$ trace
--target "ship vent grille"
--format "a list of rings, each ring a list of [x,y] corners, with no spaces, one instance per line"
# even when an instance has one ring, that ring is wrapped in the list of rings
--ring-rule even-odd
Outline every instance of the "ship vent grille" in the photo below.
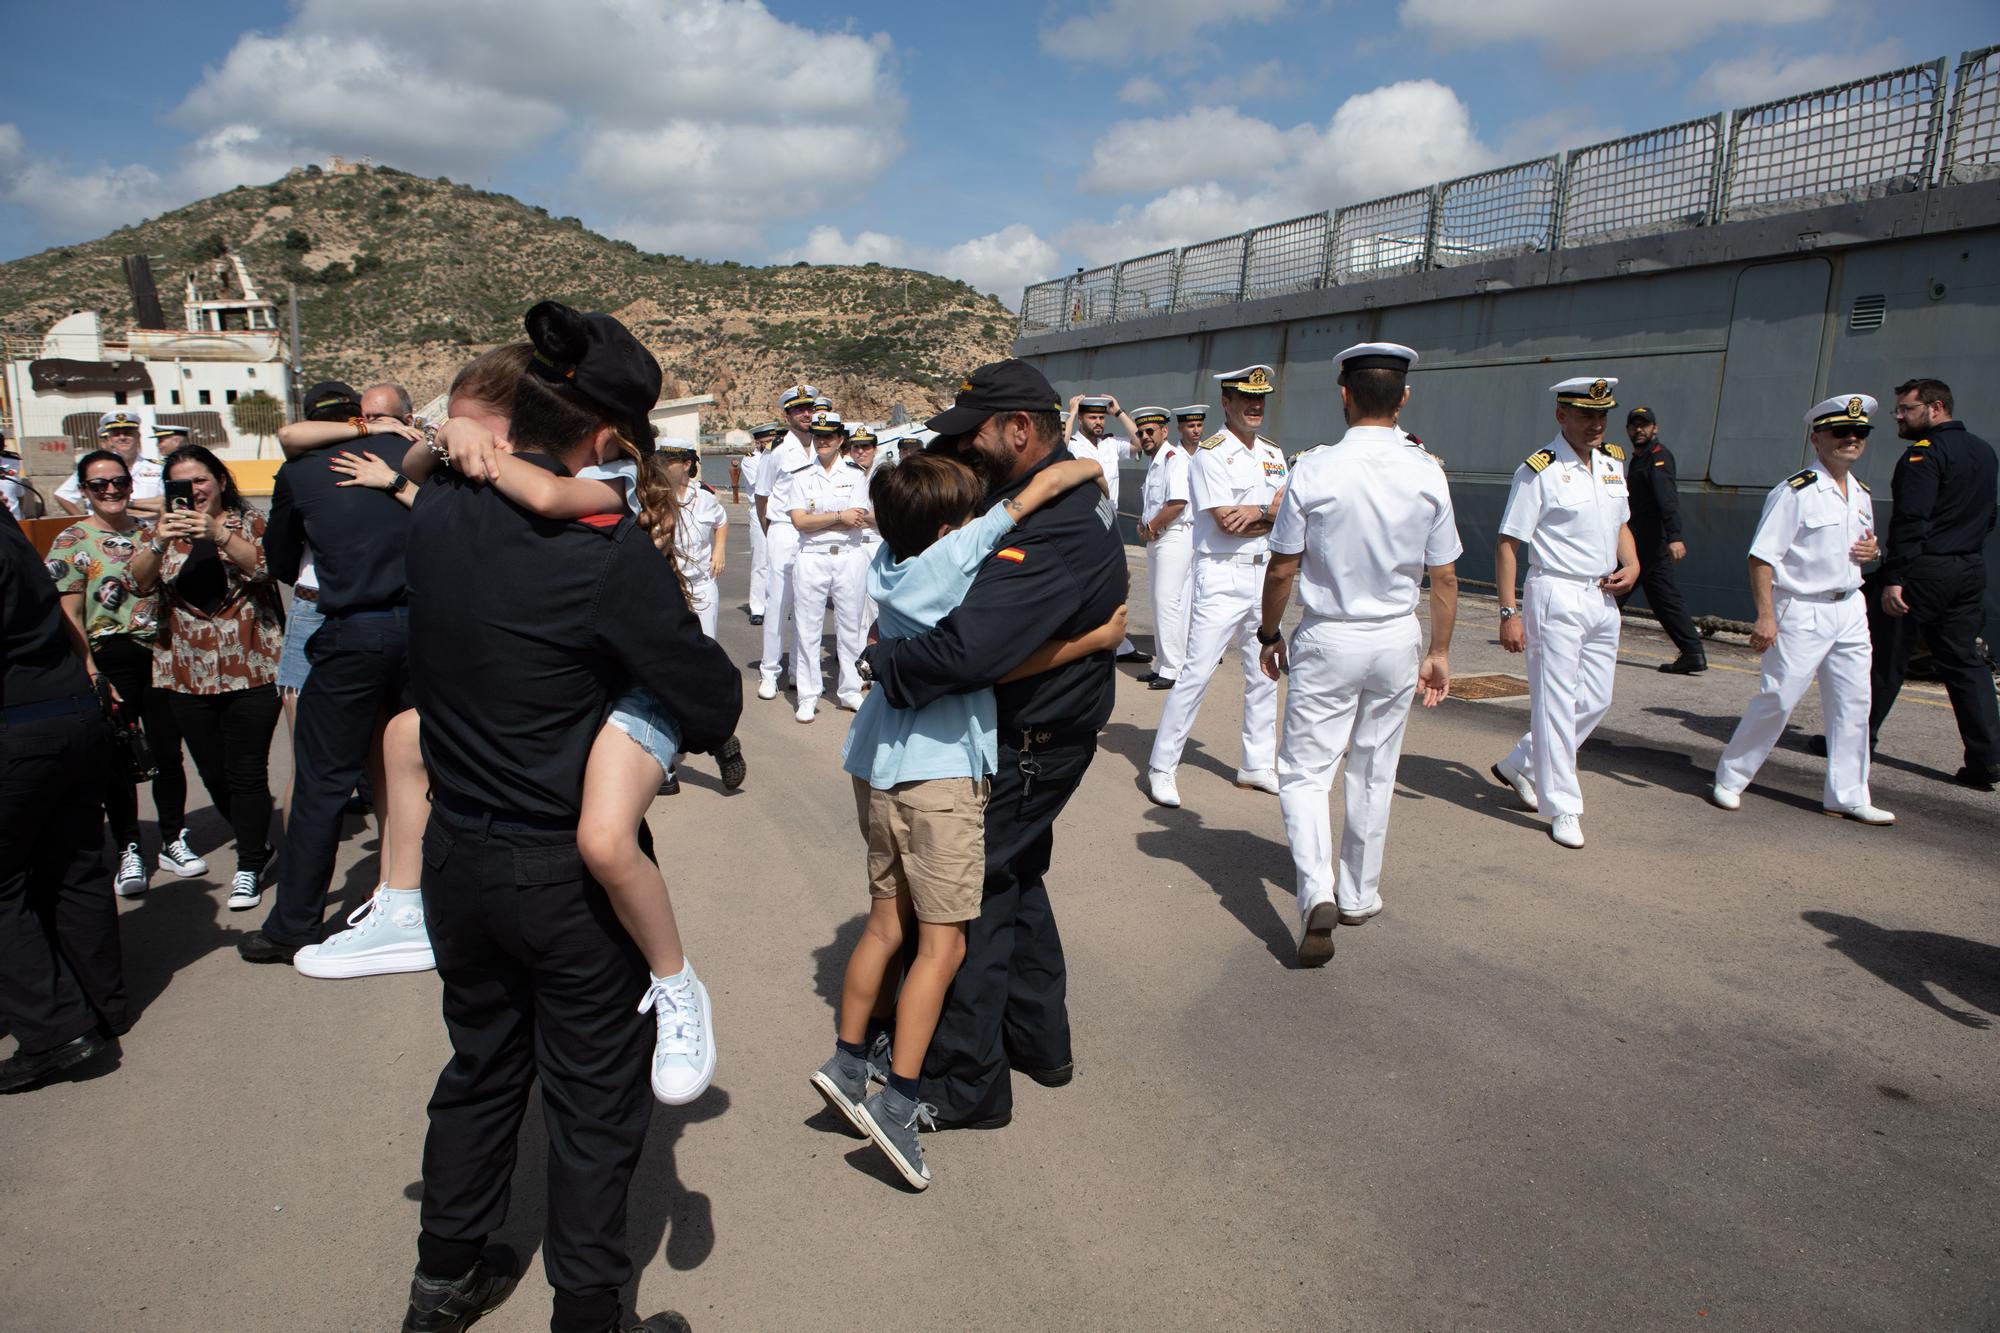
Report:
[[[1866,295],[1857,298],[1850,314],[1849,327],[1851,332],[1869,331],[1881,328],[1885,319],[1886,295]]]

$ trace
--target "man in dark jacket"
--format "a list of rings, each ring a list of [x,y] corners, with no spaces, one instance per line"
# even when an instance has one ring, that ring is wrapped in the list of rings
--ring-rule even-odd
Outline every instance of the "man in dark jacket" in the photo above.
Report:
[[[1687,554],[1679,513],[1675,456],[1661,442],[1653,410],[1642,406],[1629,411],[1625,428],[1632,448],[1626,466],[1629,488],[1630,526],[1641,567],[1639,582],[1660,625],[1679,650],[1676,659],[1657,668],[1670,674],[1696,674],[1708,669],[1701,637],[1689,615],[1675,576],[1675,567]],[[1621,607],[1630,596],[1629,592],[1618,599]]]

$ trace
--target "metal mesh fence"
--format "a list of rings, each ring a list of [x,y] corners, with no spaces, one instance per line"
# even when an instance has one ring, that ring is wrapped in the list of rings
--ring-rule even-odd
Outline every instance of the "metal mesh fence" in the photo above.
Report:
[[[1461,178],[1440,186],[1433,261],[1439,268],[1474,263],[1514,253],[1546,249],[1554,243],[1555,213],[1561,179],[1561,159],[1551,157]]]
[[[1246,236],[1237,234],[1187,247],[1182,252],[1181,268],[1174,306],[1177,311],[1235,302],[1241,297]]]
[[[1956,97],[1939,179],[1945,185],[2000,177],[2000,45],[1966,53],[1958,65]]]
[[[1805,200],[1829,196],[1865,195],[1921,188],[1927,181],[1941,108],[1943,61],[1937,61],[1745,109],[1735,114],[1731,130],[1722,215],[1726,221],[1796,209]]]
[[[1595,240],[1698,226],[1709,222],[1722,154],[1723,137],[1718,118],[1710,117],[1579,149],[1570,154],[1564,179],[1560,245],[1567,246]]]
[[[1319,288],[1326,284],[1327,247],[1332,223],[1328,214],[1319,213],[1257,228],[1249,233],[1243,297],[1249,299]]]
[[[1178,252],[1170,250],[1126,261],[1119,266],[1116,318],[1122,320],[1133,319],[1170,312],[1173,307],[1174,282]]]
[[[1084,327],[1109,322],[1115,318],[1117,265],[1108,265],[1081,273],[1068,280],[1065,303],[1068,327]]]
[[[1057,280],[1029,286],[1023,291],[1019,334],[1023,336],[1061,329],[1064,321],[1063,291],[1064,282]]]
[[[1334,282],[1341,283],[1413,271],[1422,268],[1427,262],[1433,192],[1427,188],[1346,207],[1334,214],[1331,269]]]

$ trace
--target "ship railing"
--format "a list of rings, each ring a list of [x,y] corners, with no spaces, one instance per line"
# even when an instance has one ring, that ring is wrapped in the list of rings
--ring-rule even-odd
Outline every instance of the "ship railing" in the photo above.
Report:
[[[1107,265],[1025,288],[1019,321],[1022,335],[1095,326],[1564,249],[1796,211],[1825,204],[2000,178],[2000,44],[1964,52],[1953,68],[1942,58],[1461,178]]]

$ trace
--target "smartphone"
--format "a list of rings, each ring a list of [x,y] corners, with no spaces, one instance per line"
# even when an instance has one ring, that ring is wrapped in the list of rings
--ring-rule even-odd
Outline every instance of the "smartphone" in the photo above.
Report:
[[[184,511],[193,509],[193,482],[185,480],[166,480],[163,485],[163,497],[166,509],[170,511],[180,510]]]

